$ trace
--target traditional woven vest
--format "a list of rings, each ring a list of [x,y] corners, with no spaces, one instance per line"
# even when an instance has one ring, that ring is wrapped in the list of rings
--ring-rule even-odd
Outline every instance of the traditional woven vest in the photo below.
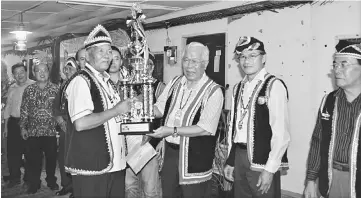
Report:
[[[179,167],[179,182],[181,185],[199,183],[212,179],[212,167],[215,154],[215,148],[218,133],[214,136],[180,137],[180,144]],[[220,85],[216,84],[213,80],[209,79],[206,83],[204,83],[189,107],[184,114],[182,126],[189,126],[196,125],[198,122],[209,97],[218,89],[220,89]],[[164,113],[165,124],[167,122],[169,113],[173,111],[175,107],[176,99],[178,98],[181,87],[181,77],[177,77],[171,81],[172,87],[169,92]]]
[[[320,155],[321,159],[321,163],[319,173],[318,175],[319,179],[319,191],[323,197],[328,197],[332,180],[333,159],[337,124],[338,114],[337,106],[338,104],[338,97],[334,94],[338,91],[336,90],[325,96],[322,101],[320,109],[321,116],[322,132],[321,151]],[[350,186],[351,198],[359,198],[361,195],[361,139],[359,136],[361,132],[361,111],[357,118],[353,134],[351,146],[350,161]]]
[[[251,102],[248,110],[249,114],[248,125],[248,135],[247,149],[249,160],[251,165],[251,169],[256,170],[263,170],[268,160],[269,154],[271,150],[271,145],[272,131],[271,127],[269,123],[269,113],[268,104],[269,94],[273,84],[276,80],[280,80],[287,90],[287,88],[282,80],[278,79],[272,75],[268,74],[265,76],[265,80],[260,83],[255,87],[256,91],[250,98]],[[232,146],[231,152],[227,161],[228,165],[234,166],[235,150],[235,145],[232,143],[235,135],[237,123],[236,122],[237,119],[238,105],[241,96],[240,93],[241,88],[244,86],[244,79],[235,86],[234,91],[235,89],[234,106],[233,112],[234,114],[233,118],[232,138],[231,143],[233,144]],[[282,158],[280,168],[288,168],[287,150]]]
[[[77,131],[73,123],[71,123],[69,114],[67,114],[68,118],[67,129],[68,137],[65,141],[65,145],[69,145],[65,149],[65,167],[66,171],[72,174],[83,175],[100,175],[109,171],[113,166],[113,149],[110,140],[110,132],[105,125],[105,123],[95,128],[81,131]],[[96,79],[96,78],[89,69],[85,68],[74,75],[67,83],[66,88],[71,81],[71,80],[77,76],[84,78],[88,84],[94,106],[93,114],[103,112],[106,108],[105,104],[106,96],[101,91],[101,86]],[[62,107],[68,109],[68,102],[66,97],[63,92],[62,101]]]

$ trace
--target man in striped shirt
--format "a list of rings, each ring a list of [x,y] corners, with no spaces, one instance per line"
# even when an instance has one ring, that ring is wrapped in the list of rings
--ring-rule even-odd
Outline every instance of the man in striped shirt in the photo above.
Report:
[[[306,187],[304,192],[305,198],[315,198],[320,196],[332,198],[355,198],[361,196],[361,145],[359,135],[360,135],[361,115],[361,44],[351,44],[345,41],[340,41],[336,47],[337,52],[334,56],[333,69],[335,74],[336,84],[339,88],[323,98],[315,127],[311,141],[311,146],[308,159],[308,164],[306,180]]]

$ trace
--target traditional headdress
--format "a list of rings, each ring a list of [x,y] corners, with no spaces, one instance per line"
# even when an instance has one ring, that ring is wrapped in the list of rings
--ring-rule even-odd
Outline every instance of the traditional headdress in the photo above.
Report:
[[[239,54],[243,52],[241,51],[247,50],[251,50],[249,51],[255,50],[259,50],[265,52],[264,46],[263,42],[262,42],[257,39],[253,37],[245,36],[241,36],[239,39],[238,43],[237,43],[235,48],[234,53]]]
[[[79,69],[75,59],[74,57],[69,57],[66,62],[65,66],[69,65],[75,68],[75,69]]]
[[[336,47],[335,47],[337,52],[334,55],[334,57],[346,57],[350,58],[361,59],[361,43],[357,44],[353,44],[345,40],[340,40]]]
[[[101,25],[97,25],[89,35],[85,41],[84,42],[84,47],[87,48],[91,47],[92,46],[98,46],[104,44],[111,44],[112,42],[109,32],[102,26]]]

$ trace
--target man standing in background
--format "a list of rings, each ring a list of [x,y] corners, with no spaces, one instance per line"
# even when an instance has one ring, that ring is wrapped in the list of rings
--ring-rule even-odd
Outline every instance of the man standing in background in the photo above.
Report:
[[[22,162],[22,155],[25,154],[25,142],[21,136],[21,132],[19,123],[20,119],[20,110],[21,102],[24,91],[26,87],[34,83],[34,81],[28,78],[27,67],[22,63],[18,63],[12,66],[12,73],[16,83],[9,87],[7,100],[4,112],[5,125],[3,137],[7,137],[7,150],[8,166],[10,174],[10,181],[6,187],[11,188],[20,183],[21,177],[21,173],[20,169]],[[23,179],[25,184],[27,179],[24,175]]]

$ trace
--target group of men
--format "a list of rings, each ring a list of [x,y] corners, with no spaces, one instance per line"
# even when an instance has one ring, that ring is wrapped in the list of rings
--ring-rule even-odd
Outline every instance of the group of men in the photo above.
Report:
[[[187,45],[182,54],[182,63],[183,75],[175,77],[164,87],[163,83],[157,81],[154,108],[156,118],[160,119],[154,132],[147,136],[152,138],[150,142],[158,154],[136,175],[127,164],[127,137],[119,134],[120,130],[119,116],[130,111],[132,104],[142,97],[123,100],[117,85],[127,71],[123,71],[121,53],[112,43],[109,33],[99,24],[89,35],[84,43],[84,47],[75,59],[69,59],[65,66],[67,81],[59,87],[49,82],[47,66],[41,64],[33,67],[37,83],[27,82],[25,66],[14,66],[12,71],[17,83],[9,95],[6,113],[9,142],[20,142],[26,139],[28,150],[26,180],[30,184],[29,191],[36,192],[40,185],[41,153],[45,153],[48,186],[52,189],[56,188],[54,173],[56,161],[56,148],[55,127],[57,123],[61,127],[59,164],[62,171],[62,190],[57,194],[64,194],[72,190],[74,197],[140,197],[139,191],[146,197],[187,197],[204,198],[211,197],[212,169],[218,133],[217,128],[224,100],[221,87],[205,74],[209,60],[209,49],[201,43],[193,42]],[[290,140],[288,105],[289,96],[286,84],[280,79],[268,73],[265,68],[267,58],[264,43],[253,37],[244,36],[239,38],[234,51],[235,59],[246,76],[233,89],[228,136],[228,157],[224,167],[224,174],[226,179],[233,182],[234,197],[255,198],[281,198],[281,171],[288,168],[287,150]],[[322,101],[312,139],[308,162],[306,185],[304,193],[306,198],[315,198],[320,196],[332,198],[361,196],[360,187],[361,162],[360,141],[359,135],[361,128],[361,44],[352,44],[340,41],[336,48],[333,65],[338,89],[326,96]],[[19,164],[23,150],[10,143],[9,147],[14,146],[8,153],[13,185],[20,182]],[[145,137],[140,136],[138,141],[142,142]]]

